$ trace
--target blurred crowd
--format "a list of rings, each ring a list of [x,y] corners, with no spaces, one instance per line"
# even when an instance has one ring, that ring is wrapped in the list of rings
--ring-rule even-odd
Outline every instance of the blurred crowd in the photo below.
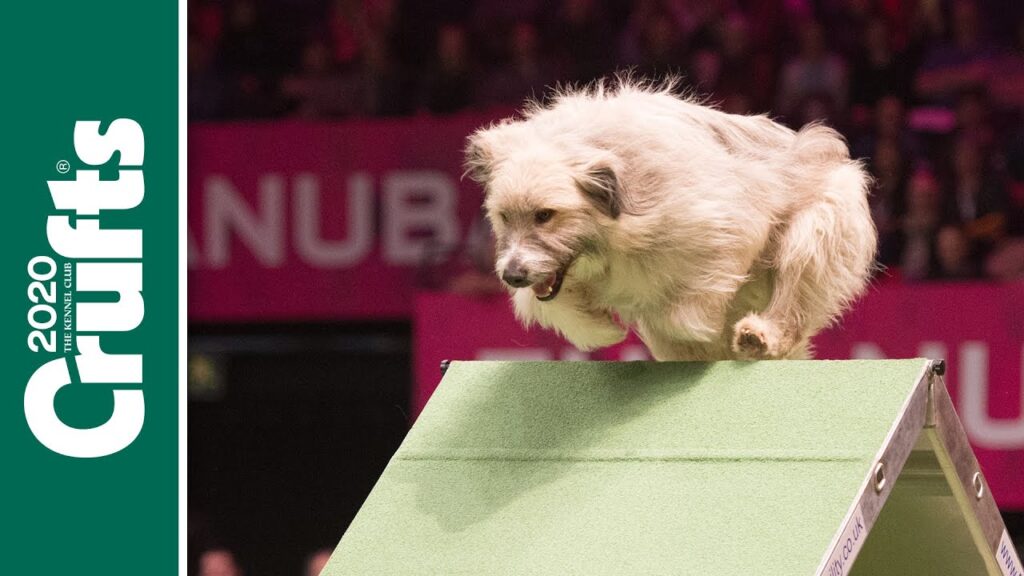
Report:
[[[871,203],[881,241],[879,258],[890,276],[911,280],[992,278],[1005,279],[1024,277],[1024,2],[1015,0],[324,0],[192,0],[189,5],[188,102],[190,120],[381,117],[433,114],[516,106],[526,97],[542,98],[546,87],[559,82],[581,83],[627,68],[649,77],[682,74],[686,88],[730,113],[765,113],[794,127],[818,120],[839,128],[876,178]]]

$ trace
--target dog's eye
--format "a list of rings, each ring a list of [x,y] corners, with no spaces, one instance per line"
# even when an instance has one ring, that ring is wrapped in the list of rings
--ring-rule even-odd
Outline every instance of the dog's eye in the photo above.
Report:
[[[548,209],[538,210],[540,211],[535,212],[535,222],[538,224],[543,224],[551,220],[553,216],[554,212]]]
[[[500,213],[499,215],[503,223],[507,224],[509,221],[508,215],[505,213]]]

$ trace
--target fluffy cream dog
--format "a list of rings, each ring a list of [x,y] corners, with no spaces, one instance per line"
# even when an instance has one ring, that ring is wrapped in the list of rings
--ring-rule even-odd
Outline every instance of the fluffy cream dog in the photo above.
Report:
[[[762,116],[730,115],[673,94],[673,82],[656,86],[621,79],[612,85],[600,83],[582,90],[561,90],[547,106],[530,105],[519,119],[508,119],[472,134],[467,147],[467,172],[486,187],[485,208],[497,238],[497,273],[512,290],[516,314],[526,326],[536,323],[557,331],[582,350],[619,343],[633,327],[658,360],[772,359],[809,357],[809,338],[836,318],[865,289],[877,245],[866,199],[868,178],[835,131],[816,124],[795,132]]]

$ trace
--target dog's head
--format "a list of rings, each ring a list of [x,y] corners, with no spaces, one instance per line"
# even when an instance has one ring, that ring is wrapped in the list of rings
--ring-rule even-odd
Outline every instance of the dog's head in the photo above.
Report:
[[[557,296],[567,276],[584,281],[603,271],[603,255],[607,247],[607,233],[623,214],[622,193],[613,158],[609,153],[573,141],[570,134],[557,139],[544,138],[528,121],[510,122],[480,130],[470,137],[466,152],[467,173],[484,186],[486,191],[485,210],[496,236],[497,244],[496,270],[500,278],[512,289],[531,288],[540,301],[551,301]]]

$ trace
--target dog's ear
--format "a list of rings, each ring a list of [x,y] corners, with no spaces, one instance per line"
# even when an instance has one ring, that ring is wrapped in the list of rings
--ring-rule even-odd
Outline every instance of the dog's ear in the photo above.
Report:
[[[469,137],[467,145],[465,149],[465,157],[464,166],[466,170],[465,174],[478,183],[484,184],[490,180],[494,159],[490,144],[487,140],[485,130],[479,130]]]
[[[619,181],[613,168],[602,164],[598,164],[586,168],[583,174],[577,178],[577,184],[582,193],[604,214],[614,219],[618,218],[622,211],[622,199]]]

